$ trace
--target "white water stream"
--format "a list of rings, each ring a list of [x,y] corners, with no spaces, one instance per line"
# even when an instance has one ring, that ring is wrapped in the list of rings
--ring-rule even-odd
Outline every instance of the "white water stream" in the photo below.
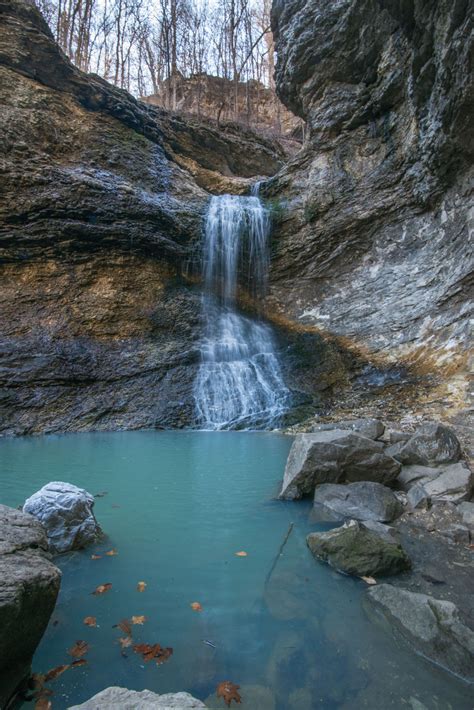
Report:
[[[201,362],[195,384],[195,396],[198,425],[205,429],[222,429],[264,427],[269,428],[276,426],[278,419],[288,407],[290,394],[283,380],[271,329],[267,324],[242,315],[235,308],[239,281],[256,298],[265,294],[268,271],[268,239],[270,226],[269,213],[256,195],[248,197],[225,195],[211,198],[205,228],[201,259],[204,282],[203,308],[206,324],[201,349]]]

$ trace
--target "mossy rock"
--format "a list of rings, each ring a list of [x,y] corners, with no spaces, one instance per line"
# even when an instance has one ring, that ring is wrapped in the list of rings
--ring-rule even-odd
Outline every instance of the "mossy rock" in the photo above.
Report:
[[[410,560],[400,544],[367,528],[361,523],[351,520],[340,528],[322,533],[310,533],[307,538],[307,543],[313,555],[320,560],[327,562],[338,571],[355,576],[375,576],[394,575],[409,569],[411,565]]]

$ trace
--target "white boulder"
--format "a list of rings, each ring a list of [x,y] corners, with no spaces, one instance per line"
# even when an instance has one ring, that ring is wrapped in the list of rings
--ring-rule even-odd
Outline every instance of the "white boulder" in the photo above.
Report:
[[[71,484],[63,482],[50,482],[25,501],[23,512],[28,513],[38,519],[46,529],[50,551],[54,553],[63,553],[73,550],[80,549],[95,541],[101,534],[101,529],[95,518],[93,511],[94,497],[85,490]]]

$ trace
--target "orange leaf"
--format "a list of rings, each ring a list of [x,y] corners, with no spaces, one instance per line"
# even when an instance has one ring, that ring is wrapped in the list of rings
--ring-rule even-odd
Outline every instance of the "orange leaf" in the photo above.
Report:
[[[102,556],[100,555],[92,554],[90,558],[92,560],[96,560],[101,559]]]
[[[221,697],[229,708],[231,703],[233,699],[237,703],[241,703],[241,697],[237,690],[241,687],[235,684],[230,681],[223,681],[217,686],[216,693],[217,697]]]
[[[242,557],[246,557],[248,553],[244,551],[239,551],[234,554],[237,556]]]
[[[112,584],[110,583],[106,583],[101,585],[100,585],[91,593],[94,595],[101,595],[107,592],[112,588]]]
[[[78,639],[72,648],[68,650],[68,654],[76,658],[79,658],[87,653],[90,647],[88,643]]]
[[[201,604],[198,602],[194,602],[190,604],[191,608],[195,611],[200,612],[203,610]]]
[[[148,662],[152,660],[156,661],[157,665],[164,663],[173,653],[173,649],[169,647],[164,648],[159,644],[150,645],[148,644],[138,644],[133,647],[135,652],[142,655],[144,661]]]
[[[36,701],[35,706],[35,710],[51,710],[52,706],[51,702],[49,701],[47,697],[41,697]]]
[[[70,664],[71,669],[72,668],[74,668],[82,666],[87,664],[89,662],[85,659],[79,659],[74,661]]]
[[[106,552],[105,551],[105,555],[110,556],[114,556],[118,555],[118,553],[116,549],[112,549]]]
[[[147,586],[146,582],[142,581],[139,581],[137,585],[137,590],[140,592],[144,592]]]
[[[70,668],[70,664],[66,664],[57,667],[47,672],[44,677],[44,681],[45,683],[53,681],[63,673]]]
[[[147,617],[145,616],[132,616],[131,618],[133,626],[134,625],[142,625],[147,621]]]
[[[97,622],[96,617],[91,616],[87,616],[86,618],[85,616],[83,623],[88,626],[91,627],[95,627],[97,626]]]
[[[117,640],[120,645],[122,650],[126,648],[131,646],[133,642],[131,637],[129,636],[125,636],[127,637],[121,637]]]

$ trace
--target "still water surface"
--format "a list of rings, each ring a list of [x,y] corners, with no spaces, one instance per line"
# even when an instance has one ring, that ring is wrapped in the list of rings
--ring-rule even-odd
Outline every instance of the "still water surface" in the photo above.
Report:
[[[68,661],[67,650],[78,639],[89,642],[88,665],[67,672],[51,684],[53,710],[62,710],[113,684],[163,693],[186,690],[214,707],[226,707],[213,694],[218,683],[227,679],[242,686],[242,710],[286,710],[384,708],[463,710],[472,707],[467,687],[402,647],[367,617],[361,604],[365,583],[340,575],[313,560],[305,544],[305,535],[317,526],[308,522],[309,504],[275,501],[292,438],[272,433],[144,432],[81,434],[0,440],[0,502],[16,507],[47,481],[66,480],[97,494],[96,514],[108,538],[91,549],[56,558],[63,573],[60,597],[48,629],[34,659],[34,671],[43,672]],[[147,623],[133,627],[135,641],[174,647],[174,655],[164,665],[146,664],[130,648],[124,658],[116,641],[123,634],[112,625],[133,615],[146,615]],[[291,521],[295,526],[273,572],[269,575]],[[104,582],[112,582],[112,591],[97,598],[90,593]],[[91,561],[91,553],[101,554],[115,547],[119,555]],[[88,628],[82,622],[87,615],[97,617],[98,628]],[[139,580],[148,584],[143,594],[136,591]],[[200,602],[203,612],[192,611],[191,602]],[[238,551],[248,552],[247,557],[236,557]]]

